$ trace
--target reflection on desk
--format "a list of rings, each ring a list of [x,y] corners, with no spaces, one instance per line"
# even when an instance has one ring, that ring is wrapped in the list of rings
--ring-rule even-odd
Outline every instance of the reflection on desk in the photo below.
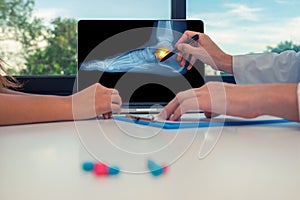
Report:
[[[141,199],[145,200],[162,199],[199,199],[222,200],[226,199],[239,200],[265,199],[280,200],[284,199],[295,200],[300,199],[299,187],[300,183],[300,123],[269,124],[256,126],[232,126],[219,129],[215,127],[186,129],[182,130],[164,130],[154,127],[143,126],[111,120],[88,120],[73,122],[43,123],[37,124],[0,127],[0,200],[41,199],[45,200],[62,199],[78,200],[87,199]],[[85,161],[94,161],[100,159],[120,167],[122,172],[117,176],[111,177],[97,177],[83,171],[80,164]],[[200,146],[206,135],[207,131],[221,131],[221,137],[214,149],[205,159],[199,160],[198,155]],[[145,160],[150,157],[159,162],[166,162],[170,164],[168,173],[160,177],[154,177],[147,173]]]

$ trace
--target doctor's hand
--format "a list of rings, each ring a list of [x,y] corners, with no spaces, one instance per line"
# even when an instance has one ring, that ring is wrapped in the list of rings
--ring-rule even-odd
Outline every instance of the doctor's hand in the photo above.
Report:
[[[177,42],[175,46],[179,51],[177,56],[176,61],[180,62],[181,66],[185,66],[186,61],[190,61],[187,69],[190,70],[196,61],[199,60],[206,64],[210,65],[214,69],[223,71],[228,73],[232,73],[232,56],[224,52],[212,41],[208,35],[202,33],[191,31],[185,31],[181,38]],[[195,35],[195,34],[199,34],[199,39],[191,45],[185,43],[188,39]]]
[[[120,113],[121,109],[122,100],[117,90],[105,87],[98,83],[96,83],[81,91],[69,97],[72,97],[73,115],[74,119],[84,119],[93,118],[102,115],[104,119],[112,118],[111,117],[113,113]]]
[[[205,112],[206,117],[212,117],[220,114],[224,114],[248,118],[252,118],[258,116],[260,110],[258,109],[260,104],[261,98],[262,89],[261,92],[257,91],[256,87],[250,86],[238,86],[234,84],[230,84],[221,82],[208,82],[203,86],[199,88],[186,90],[178,93],[174,99],[170,101],[158,115],[157,118],[164,120],[168,120],[175,121],[179,119],[186,112],[190,110],[201,110]],[[252,92],[252,90],[256,90]]]

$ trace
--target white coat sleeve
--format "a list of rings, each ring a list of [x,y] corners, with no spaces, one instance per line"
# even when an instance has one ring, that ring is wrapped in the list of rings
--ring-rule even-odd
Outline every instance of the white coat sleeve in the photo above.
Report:
[[[300,118],[300,83],[298,83],[297,93],[298,101],[298,110],[299,120]]]
[[[266,53],[243,55],[237,56],[233,56],[233,72],[235,80],[237,84],[252,84],[281,82],[284,83],[300,83],[300,52],[296,53],[295,51],[289,50],[279,54],[275,53]]]

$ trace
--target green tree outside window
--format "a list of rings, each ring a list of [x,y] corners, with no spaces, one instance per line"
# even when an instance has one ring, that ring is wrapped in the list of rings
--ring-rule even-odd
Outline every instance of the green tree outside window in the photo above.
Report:
[[[76,74],[77,70],[77,58],[76,60],[77,52],[77,35],[76,30],[77,22],[72,19],[65,19],[57,18],[52,22],[53,28],[48,30],[49,36],[46,40],[47,44],[46,48],[42,49],[37,49],[35,53],[31,55],[26,58],[26,68],[21,71],[21,74],[32,75],[43,75],[47,74],[56,75],[69,75]]]

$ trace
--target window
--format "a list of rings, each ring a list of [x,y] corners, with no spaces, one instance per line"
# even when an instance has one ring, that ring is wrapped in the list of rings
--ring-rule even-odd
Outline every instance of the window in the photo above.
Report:
[[[82,19],[104,18],[129,19],[170,19],[171,7],[171,0],[164,1],[156,0],[147,1],[133,0],[79,0],[75,1],[71,0],[66,0],[62,1],[58,0],[47,1],[43,0],[6,0],[0,2],[0,57],[4,59],[12,67],[8,70],[22,82],[25,82],[24,92],[48,94],[55,94],[66,95],[72,93],[77,67],[76,55],[77,41],[76,26],[77,20]]]
[[[296,0],[268,0],[264,1],[256,0],[240,0],[230,1],[224,0],[210,1],[198,0],[200,1],[187,0],[187,18],[190,19],[198,18],[204,20],[205,32],[226,52],[233,55],[251,53],[256,53],[268,51],[272,51],[279,52],[286,49],[293,49],[299,51],[300,39],[299,35],[300,31],[300,15],[299,10],[300,2]],[[219,73],[206,66],[206,75],[214,75]]]
[[[77,68],[76,55],[77,40],[76,27],[78,19],[97,18],[126,18],[165,19],[170,18],[170,2],[157,0],[148,1],[132,0],[112,0],[108,1],[104,0],[66,0],[62,1],[58,0],[47,1],[43,0],[24,0],[22,1],[12,0],[1,1],[1,6],[0,23],[2,27],[0,33],[1,57],[11,65],[10,72],[15,75],[75,75]]]

